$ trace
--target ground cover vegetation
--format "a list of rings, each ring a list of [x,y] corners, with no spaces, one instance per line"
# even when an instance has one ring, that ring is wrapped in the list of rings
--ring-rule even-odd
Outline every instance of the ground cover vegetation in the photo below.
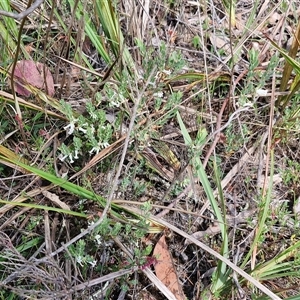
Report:
[[[15,1],[1,0],[0,5],[0,221],[0,299],[254,299],[300,299],[299,277],[300,253],[299,215],[300,211],[299,92],[300,66],[297,56],[300,38],[299,1],[217,1],[131,0],[113,1],[61,0]]]

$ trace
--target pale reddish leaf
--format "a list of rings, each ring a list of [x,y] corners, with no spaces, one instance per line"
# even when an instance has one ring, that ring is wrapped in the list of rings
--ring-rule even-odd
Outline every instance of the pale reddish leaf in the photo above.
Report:
[[[174,295],[178,300],[182,300],[186,299],[176,273],[168,247],[166,243],[165,236],[163,235],[158,242],[155,247],[153,252],[153,256],[157,257],[158,261],[154,266],[156,275]]]
[[[54,83],[52,75],[48,68],[44,64],[37,62],[37,63],[31,60],[22,60],[17,62],[14,74],[15,89],[17,93],[23,96],[28,97],[31,93],[23,85],[29,84],[41,90],[45,91],[50,96],[54,96]],[[44,76],[44,69],[46,73]],[[45,85],[45,78],[47,83]],[[47,91],[45,90],[47,86]]]

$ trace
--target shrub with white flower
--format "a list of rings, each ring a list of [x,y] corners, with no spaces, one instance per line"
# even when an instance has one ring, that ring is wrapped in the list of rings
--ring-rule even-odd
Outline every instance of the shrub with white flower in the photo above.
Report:
[[[79,240],[74,246],[74,244],[69,247],[70,254],[74,257],[76,261],[81,267],[85,267],[88,265],[95,267],[97,263],[97,259],[96,261],[91,255],[87,254],[86,243],[84,240]]]
[[[68,160],[67,161],[72,164],[78,159],[85,153],[94,154],[98,154],[102,149],[107,148],[110,144],[114,130],[112,125],[107,121],[106,114],[104,110],[96,107],[90,100],[86,104],[87,116],[82,115],[78,116],[74,113],[70,104],[62,100],[61,103],[64,113],[69,120],[69,124],[63,127],[66,132],[67,137],[72,137],[72,143],[68,138],[67,142],[62,143],[60,147],[59,146],[60,153],[58,157],[62,161]],[[117,105],[119,105],[119,101],[117,101]]]

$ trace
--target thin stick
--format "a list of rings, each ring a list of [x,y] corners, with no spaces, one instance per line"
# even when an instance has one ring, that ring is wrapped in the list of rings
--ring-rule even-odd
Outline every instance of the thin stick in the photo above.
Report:
[[[24,18],[26,17],[36,9],[42,4],[44,0],[36,0],[29,8],[22,12],[17,14],[18,13],[7,12],[9,11],[4,11],[0,10],[0,15],[1,15],[15,19],[19,21]]]

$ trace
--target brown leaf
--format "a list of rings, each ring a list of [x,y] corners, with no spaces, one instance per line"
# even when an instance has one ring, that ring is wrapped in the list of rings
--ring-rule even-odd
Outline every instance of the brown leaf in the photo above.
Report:
[[[158,242],[154,248],[153,255],[157,257],[158,263],[154,266],[157,277],[165,284],[178,300],[182,300],[186,299],[181,286],[178,280],[177,274],[173,264],[171,256],[166,243],[165,236],[163,235]]]
[[[194,234],[190,235],[198,240],[199,240],[203,239],[205,236],[209,236],[209,237],[213,236],[217,234],[221,231],[218,223],[215,223],[209,226],[206,230],[202,231],[198,231],[193,233]],[[185,243],[185,245],[189,245],[191,242],[188,240],[186,240]]]
[[[230,42],[228,38],[224,36],[219,36],[215,34],[211,33],[210,37],[209,37],[212,44],[215,48],[215,49],[219,50],[221,49],[228,55],[230,52]]]
[[[37,62],[37,63],[31,60],[22,60],[17,62],[16,67],[14,71],[14,75],[15,89],[17,93],[23,96],[28,97],[31,93],[25,87],[27,83],[37,88],[45,91],[50,96],[54,96],[54,83],[52,75],[50,71],[44,64]],[[44,71],[47,73],[44,75]],[[46,83],[44,82],[46,78]]]
[[[55,194],[48,191],[42,191],[42,194],[47,198],[57,205],[58,206],[65,210],[70,210],[70,207],[59,199],[59,197]]]

